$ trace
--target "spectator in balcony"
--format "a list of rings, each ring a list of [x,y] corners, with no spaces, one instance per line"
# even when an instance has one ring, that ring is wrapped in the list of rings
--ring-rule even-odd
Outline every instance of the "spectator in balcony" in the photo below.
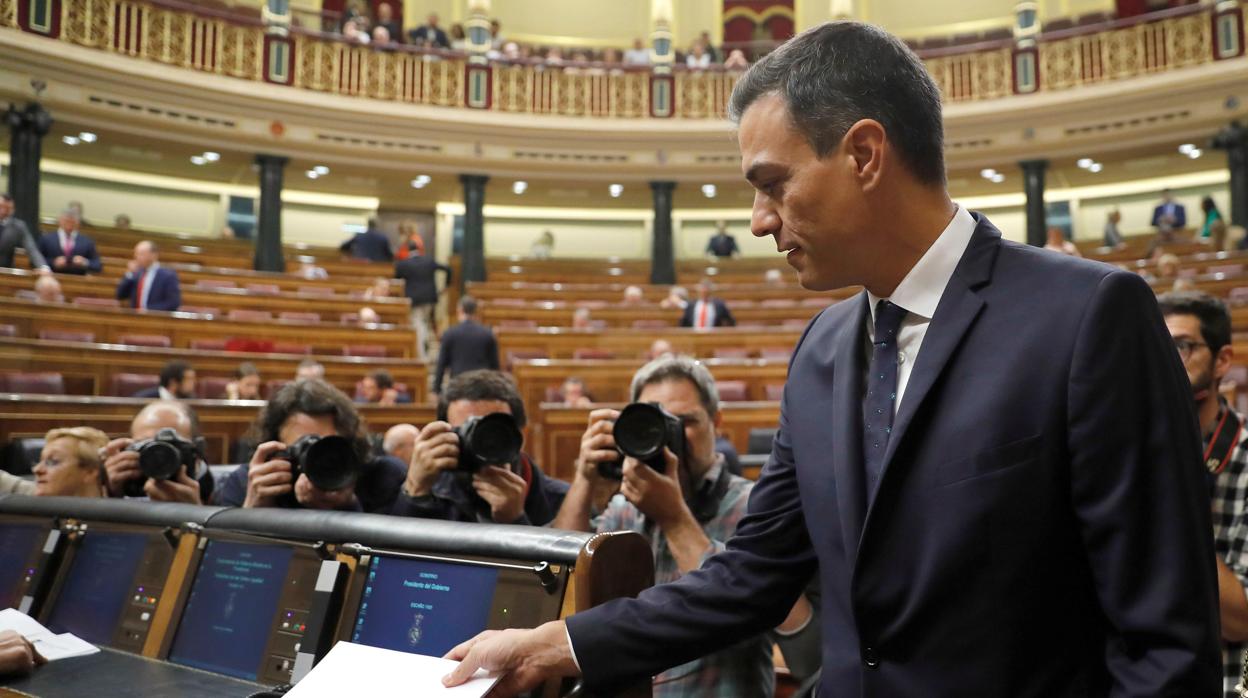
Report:
[[[495,18],[490,20],[491,42],[491,47],[496,50],[500,49],[506,41],[505,37],[501,29],[501,21]]]
[[[1201,206],[1204,218],[1199,235],[1200,239],[1213,245],[1218,250],[1222,249],[1225,242],[1226,224],[1213,198],[1208,195],[1202,198]]]
[[[724,68],[731,70],[738,70],[743,71],[749,68],[749,61],[741,49],[733,49],[723,63]]]
[[[32,269],[36,269],[42,274],[50,274],[51,270],[40,251],[36,240],[25,223],[14,215],[15,210],[13,198],[6,193],[0,193],[0,267],[13,267],[16,247],[22,247],[26,252]]]
[[[59,281],[52,275],[42,275],[37,278],[35,284],[34,289],[37,301],[41,303],[63,303],[65,300]]]
[[[50,260],[53,270],[58,273],[81,275],[99,273],[103,267],[93,239],[80,232],[81,221],[72,210],[67,209],[58,216],[58,230],[42,235],[38,243],[40,252],[46,260]]]
[[[626,65],[640,66],[649,64],[650,60],[650,52],[642,38],[635,38],[631,49],[625,51],[623,60]]]
[[[1125,242],[1118,226],[1121,220],[1121,212],[1116,208],[1109,210],[1103,233],[1103,245],[1108,248],[1115,249],[1120,249],[1125,247]]]
[[[344,24],[349,21],[354,20],[361,20],[367,24],[371,18],[371,14],[369,8],[368,0],[348,0],[342,15],[342,20]]]
[[[624,289],[621,305],[635,307],[644,305],[644,294],[642,289],[638,286],[634,285],[630,285]]]
[[[503,44],[501,51],[501,58],[510,61],[517,61],[521,60],[525,57],[522,53],[520,45],[513,41],[509,41]]]
[[[715,258],[733,258],[739,255],[740,251],[734,236],[728,233],[726,227],[726,221],[716,221],[716,232],[708,241],[705,254]]]
[[[476,321],[477,300],[470,296],[462,296],[459,302],[457,312],[458,324],[444,332],[433,378],[433,391],[436,395],[441,392],[444,376],[449,371],[451,377],[478,369],[499,370],[498,344],[493,332]]]
[[[231,240],[236,239],[236,234],[234,230],[231,226],[227,225],[222,227],[219,235],[220,239],[225,240]]]
[[[557,46],[547,49],[544,60],[547,65],[560,66],[564,63],[564,60],[561,48]]]
[[[375,218],[368,218],[366,230],[356,234],[341,245],[339,249],[356,259],[379,262],[392,262],[394,258],[391,250],[389,238],[379,228],[379,221]]]
[[[551,230],[545,230],[531,246],[530,251],[530,257],[537,260],[544,260],[550,258],[555,244],[555,239]]]
[[[37,496],[69,496],[97,498],[105,496],[101,452],[108,443],[108,437],[100,430],[90,427],[55,428],[47,433],[39,462],[34,466],[35,486],[33,494]]]
[[[692,327],[698,329],[709,329],[715,327],[735,326],[735,320],[731,314],[725,302],[721,299],[711,296],[712,286],[710,278],[704,278],[696,285],[698,299],[686,307],[680,323],[681,327]]]
[[[456,23],[451,26],[449,38],[450,38],[451,49],[459,51],[463,51],[467,49],[467,41],[466,32],[462,24]]]
[[[298,365],[295,377],[296,380],[317,379],[324,379],[325,373],[324,366],[315,360],[310,358],[304,360]]]
[[[623,54],[619,49],[612,47],[604,50],[601,59],[606,68],[618,70],[618,66],[623,62]]]
[[[410,43],[422,47],[446,49],[451,48],[450,41],[445,31],[439,27],[439,16],[435,13],[430,13],[427,17],[425,24],[410,31],[409,36]]]
[[[261,391],[262,379],[256,366],[249,362],[244,362],[237,368],[234,380],[226,385],[226,394],[228,400],[262,400]]]
[[[374,40],[376,40],[375,28],[384,27],[387,31],[390,40],[396,41],[400,41],[403,34],[401,26],[394,18],[394,10],[392,5],[388,2],[381,2],[376,7],[376,23],[374,29]]]
[[[160,266],[157,246],[152,241],[140,241],[134,248],[133,259],[128,262],[126,272],[116,288],[116,298],[125,302],[134,309],[147,310],[176,311],[181,305],[180,285],[177,272]]]
[[[129,230],[132,226],[132,222],[131,218],[128,214],[122,213],[115,216],[114,223],[114,228],[118,230]]]
[[[378,48],[392,48],[395,44],[388,29],[384,26],[379,25],[373,28],[371,35],[371,45]]]
[[[178,360],[173,360],[166,363],[161,369],[158,386],[142,390],[131,396],[137,398],[157,398],[165,400],[194,399],[197,377],[195,369],[186,361]]]
[[[679,309],[684,310],[688,305],[688,290],[681,286],[671,286],[668,294],[660,303],[660,308],[665,309]]]
[[[347,42],[362,45],[368,45],[371,41],[371,34],[362,26],[363,22],[358,18],[354,18],[346,21],[343,26],[343,37]]]
[[[707,51],[706,45],[700,40],[695,41],[685,59],[687,67],[694,69],[704,69],[709,67],[712,63],[711,55]]]
[[[592,403],[592,399],[589,395],[584,383],[582,379],[575,377],[569,377],[564,382],[561,388],[561,392],[563,399],[563,404],[570,407],[589,407]]]
[[[1070,240],[1066,239],[1064,232],[1060,227],[1053,226],[1048,229],[1046,242],[1044,249],[1075,257],[1082,257],[1082,255],[1076,246]]]
[[[714,46],[709,31],[702,31],[699,41],[703,46],[712,63],[719,63],[723,62],[723,57],[722,53],[718,48]]]

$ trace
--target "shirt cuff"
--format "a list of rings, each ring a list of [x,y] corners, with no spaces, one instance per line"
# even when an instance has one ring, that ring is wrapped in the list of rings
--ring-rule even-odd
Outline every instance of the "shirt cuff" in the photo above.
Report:
[[[800,626],[790,631],[781,631],[778,627],[773,629],[774,634],[780,638],[787,638],[795,636],[807,629],[810,625],[815,615],[812,607],[812,612]]]
[[[565,635],[567,639],[570,653],[575,666],[576,666],[578,672],[583,673],[581,666],[577,657],[570,633],[565,624]]]

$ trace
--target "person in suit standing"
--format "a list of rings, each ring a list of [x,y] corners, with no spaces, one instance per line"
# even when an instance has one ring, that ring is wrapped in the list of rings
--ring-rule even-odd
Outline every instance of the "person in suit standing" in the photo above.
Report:
[[[861,284],[860,294],[823,310],[810,322],[794,350],[771,455],[752,491],[747,514],[723,550],[677,581],[532,629],[481,634],[447,654],[461,663],[443,681],[457,685],[480,667],[508,673],[496,690],[503,697],[552,677],[580,674],[589,693],[617,687],[723,648],[779,622],[817,569],[822,592],[822,696],[1022,697],[1217,696],[1221,686],[1217,587],[1209,497],[1191,388],[1148,284],[1135,273],[1006,241],[987,219],[952,202],[946,189],[940,92],[920,60],[902,42],[872,25],[840,20],[809,29],[757,62],[735,86],[728,110],[737,123],[743,173],[755,189],[752,234],[772,237],[806,289],[823,291]]]
[[[38,243],[39,249],[44,258],[50,261],[55,272],[82,275],[101,272],[102,266],[100,256],[92,239],[80,232],[80,219],[75,211],[68,209],[61,213],[58,219],[58,231],[43,234]]]
[[[389,239],[379,228],[379,224],[376,218],[369,218],[366,230],[356,234],[341,245],[340,250],[357,259],[379,262],[391,262],[394,258]]]
[[[710,296],[712,285],[710,279],[704,278],[696,285],[697,299],[685,306],[680,323],[680,327],[690,327],[698,329],[708,329],[715,327],[735,326],[736,322],[723,299]]]
[[[732,258],[739,255],[739,248],[735,238],[727,232],[725,221],[718,221],[716,224],[716,233],[709,239],[705,252],[708,256],[716,258]]]
[[[446,331],[443,335],[433,378],[432,393],[440,394],[445,372],[449,370],[451,377],[470,371],[481,369],[500,370],[497,340],[491,331],[476,321],[477,302],[472,296],[462,296],[459,302],[457,314],[458,324]]]
[[[116,298],[127,302],[129,307],[140,310],[176,311],[181,305],[180,284],[176,271],[160,267],[157,245],[150,241],[142,241],[135,245],[133,258],[127,265],[127,271],[116,288]]]
[[[15,250],[19,247],[25,249],[32,268],[37,270],[42,274],[50,274],[51,270],[39,249],[38,244],[25,223],[14,215],[15,209],[13,198],[6,193],[0,193],[0,267],[14,267]]]
[[[449,267],[413,250],[408,258],[396,263],[394,277],[405,281],[405,293],[411,304],[410,316],[412,325],[416,328],[418,357],[421,361],[427,360],[428,346],[434,335],[434,313],[438,300],[439,293],[435,277],[436,272],[441,271],[446,274],[445,284],[451,284],[452,273]]]

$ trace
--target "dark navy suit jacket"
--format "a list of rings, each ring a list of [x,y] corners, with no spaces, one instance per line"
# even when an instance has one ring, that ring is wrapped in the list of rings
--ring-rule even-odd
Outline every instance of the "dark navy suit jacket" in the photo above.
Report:
[[[176,272],[159,266],[156,271],[148,297],[147,309],[153,310],[176,311],[181,305],[180,286]],[[134,308],[138,307],[138,292],[137,275],[126,275],[120,281],[116,290],[116,298],[125,301],[128,307]]]
[[[821,697],[898,697],[1219,696],[1221,688],[1217,592],[1208,495],[1190,387],[1148,285],[1135,274],[1001,240],[998,230],[978,215],[978,226],[926,333],[895,421],[876,498],[866,506],[860,437],[868,310],[864,294],[826,309],[808,325],[792,359],[773,450],[728,549],[682,579],[568,618],[568,630],[588,688],[617,685],[728,645],[780,623],[815,570],[820,570],[823,636]]]
[[[340,249],[356,258],[374,261],[393,261],[393,253],[390,247],[390,242],[384,233],[370,228],[364,232],[358,233],[341,245]]]
[[[1176,230],[1186,228],[1186,217],[1185,206],[1174,201],[1172,214],[1175,220],[1172,227]],[[1162,216],[1166,214],[1166,203],[1155,207],[1152,218],[1151,225],[1156,228],[1159,224]]]
[[[93,240],[80,232],[74,239],[74,245],[71,254],[67,256],[61,244],[58,232],[54,231],[42,235],[38,242],[39,249],[46,259],[49,266],[53,266],[53,261],[59,257],[66,256],[71,265],[63,269],[53,268],[57,273],[85,274],[90,273],[99,273],[102,268],[101,259]],[[74,266],[71,259],[75,256],[83,256],[87,261],[86,267]]]

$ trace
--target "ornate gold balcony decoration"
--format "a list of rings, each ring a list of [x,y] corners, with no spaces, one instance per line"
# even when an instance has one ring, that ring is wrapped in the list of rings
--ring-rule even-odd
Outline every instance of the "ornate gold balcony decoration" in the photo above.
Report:
[[[36,4],[26,0],[0,0],[0,26],[120,55],[234,78],[275,83],[275,89],[308,89],[326,93],[430,105],[561,116],[615,118],[722,119],[739,71],[675,69],[669,74],[616,66],[559,66],[494,62],[486,69],[458,53],[426,53],[399,46],[384,48],[348,44],[339,38],[298,28],[270,33],[261,17],[238,16],[201,8],[182,0],[46,0],[58,21],[34,23],[30,18]],[[1054,91],[1179,69],[1223,59],[1243,60],[1243,46],[1218,43],[1213,27],[1228,23],[1227,36],[1243,25],[1242,7],[1200,5],[1174,9],[1156,15],[1039,35],[1025,45],[1009,40],[930,52],[923,58],[948,103],[1004,98],[1020,92]],[[1025,88],[1016,77],[1020,50],[1027,53],[1030,66]],[[478,79],[471,83],[467,76],[475,69]]]

